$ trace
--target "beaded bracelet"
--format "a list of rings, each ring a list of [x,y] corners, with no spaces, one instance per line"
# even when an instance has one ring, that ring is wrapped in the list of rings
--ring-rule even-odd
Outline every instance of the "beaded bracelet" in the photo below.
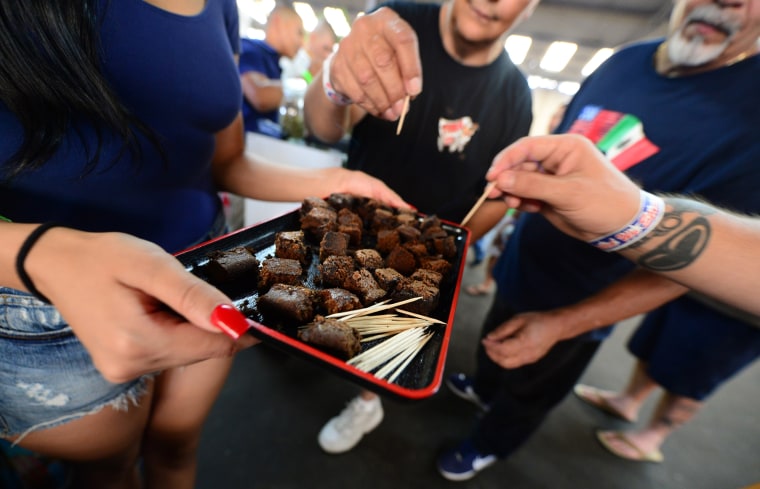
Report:
[[[323,63],[322,74],[323,90],[328,99],[335,104],[341,106],[346,106],[352,104],[351,99],[336,91],[330,81],[330,67],[334,52],[327,57]]]
[[[54,227],[62,225],[52,222],[42,224],[32,231],[23,243],[18,252],[16,260],[16,271],[21,281],[29,293],[30,293],[40,300],[47,303],[52,302],[38,290],[24,268],[24,263],[28,254],[34,245],[44,233]]]
[[[597,239],[588,242],[590,244],[604,251],[611,252],[621,250],[634,244],[652,231],[660,222],[664,214],[665,208],[665,204],[663,199],[640,189],[640,206],[638,214],[634,217],[632,221],[618,231]]]

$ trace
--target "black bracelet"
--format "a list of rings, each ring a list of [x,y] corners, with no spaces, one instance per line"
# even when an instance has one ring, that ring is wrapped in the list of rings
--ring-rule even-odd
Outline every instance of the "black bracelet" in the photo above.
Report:
[[[30,293],[40,300],[47,303],[52,303],[49,299],[39,292],[31,279],[25,270],[24,263],[28,254],[34,245],[44,233],[54,227],[63,226],[60,224],[52,222],[42,224],[32,231],[23,243],[18,252],[16,263],[16,271],[21,281],[29,293]]]

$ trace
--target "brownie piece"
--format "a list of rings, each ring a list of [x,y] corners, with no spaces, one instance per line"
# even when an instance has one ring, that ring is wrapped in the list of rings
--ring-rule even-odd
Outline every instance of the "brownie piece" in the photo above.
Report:
[[[380,208],[376,209],[372,217],[370,229],[375,233],[376,233],[383,229],[394,229],[397,224],[396,216],[392,211]]]
[[[301,215],[305,215],[309,213],[313,208],[322,208],[331,209],[331,208],[328,202],[321,198],[315,197],[308,197],[303,200],[301,205],[300,212]]]
[[[303,231],[284,231],[276,233],[275,240],[275,256],[279,258],[285,258],[298,260],[303,266],[308,263],[310,256],[309,248],[304,241],[304,235]]]
[[[401,240],[398,231],[394,229],[382,229],[377,232],[376,249],[384,254],[388,253],[401,243]]]
[[[302,268],[300,262],[294,259],[278,258],[266,258],[262,263],[261,269],[259,275],[260,279],[259,284],[260,288],[264,289],[278,283],[285,284],[295,285],[299,284],[302,272]]]
[[[350,238],[347,234],[335,231],[327,231],[322,238],[320,242],[319,257],[320,262],[323,262],[328,256],[342,256],[347,254],[347,250]]]
[[[358,202],[354,210],[360,217],[363,221],[368,223],[371,222],[373,216],[377,209],[382,209],[385,207],[380,201],[370,198],[361,198]]]
[[[396,230],[400,237],[402,242],[414,241],[418,241],[421,236],[421,231],[415,227],[407,224],[404,224],[397,227]]]
[[[313,345],[327,352],[345,359],[349,359],[357,354],[361,351],[360,335],[356,330],[344,322],[338,320],[317,315],[313,322],[298,330],[298,337],[300,340]]]
[[[434,310],[438,303],[440,293],[438,288],[418,280],[404,279],[396,288],[392,295],[393,301],[398,301],[416,297],[421,297],[421,299],[401,306],[401,309],[425,315],[429,315]]]
[[[417,258],[423,257],[429,255],[429,251],[427,246],[423,243],[419,241],[410,241],[403,244],[403,248],[409,251]]]
[[[244,247],[238,247],[224,251],[215,251],[209,255],[210,260],[206,265],[205,270],[211,282],[216,284],[225,283],[244,278],[251,280],[254,284],[257,279],[259,263],[254,254],[248,249]]]
[[[446,238],[449,234],[439,226],[429,226],[422,231],[422,240],[426,242],[430,240]]]
[[[408,209],[399,209],[396,218],[398,226],[405,226],[418,227],[419,223],[418,217],[416,211]]]
[[[412,280],[416,280],[421,281],[427,284],[438,288],[443,278],[443,275],[435,270],[420,268],[415,271],[409,278]]]
[[[375,278],[379,286],[387,291],[393,290],[396,286],[404,277],[403,275],[394,269],[385,267],[387,268],[379,268],[373,271]]]
[[[438,257],[429,256],[420,258],[420,268],[429,269],[441,273],[444,277],[448,275],[453,266],[445,259]]]
[[[363,223],[359,215],[345,208],[339,210],[337,215],[338,231],[350,235],[350,244],[357,247],[361,244],[362,237]]]
[[[363,304],[367,306],[381,299],[386,295],[386,291],[380,287],[369,270],[362,268],[349,275],[345,282],[344,287],[348,290],[358,295],[361,299]]]
[[[435,215],[424,216],[419,225],[419,227],[423,232],[430,227],[436,227],[441,228],[441,222],[439,218]]]
[[[325,233],[329,231],[337,231],[337,212],[330,208],[318,207],[314,207],[305,214],[300,217],[301,229],[317,240],[321,240]]]
[[[332,206],[335,210],[349,209],[353,209],[357,203],[357,197],[351,194],[345,193],[333,193],[326,199],[328,204]]]
[[[355,269],[354,261],[352,257],[348,256],[342,256],[334,255],[329,257],[322,263],[318,267],[320,280],[323,285],[338,287],[342,287],[348,277]]]
[[[417,267],[414,255],[408,250],[401,246],[397,246],[390,252],[386,258],[386,266],[393,268],[404,275],[407,276],[414,272]]]
[[[370,270],[381,268],[385,266],[383,258],[377,250],[371,249],[362,249],[354,251],[354,258],[359,267],[366,268]]]
[[[439,254],[448,259],[455,257],[457,253],[457,249],[455,241],[454,236],[448,236],[444,238],[438,238],[433,240],[433,251],[435,254]]]
[[[285,318],[302,324],[311,320],[314,316],[314,308],[315,292],[307,287],[301,286],[276,283],[263,295],[260,296],[257,303],[261,311],[265,314],[275,314],[281,318]]]
[[[319,291],[319,303],[324,308],[328,315],[362,308],[362,304],[359,298],[354,294],[342,288],[330,288]]]

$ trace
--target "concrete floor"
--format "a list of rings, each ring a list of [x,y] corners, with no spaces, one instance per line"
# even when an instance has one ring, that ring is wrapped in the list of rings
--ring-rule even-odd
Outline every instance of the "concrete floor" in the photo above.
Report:
[[[588,488],[625,489],[738,489],[760,482],[760,361],[741,373],[715,395],[692,422],[674,434],[662,449],[666,459],[663,464],[641,464],[618,459],[604,450],[593,437],[593,429],[623,427],[622,423],[593,410],[570,395],[552,414],[534,437],[514,456],[487,469],[471,481],[455,483],[444,480],[435,470],[435,457],[440,448],[454,443],[469,432],[475,408],[454,396],[443,386],[431,399],[410,402],[384,401],[385,421],[352,451],[341,455],[327,455],[317,446],[316,437],[324,422],[339,412],[358,391],[356,386],[314,364],[261,345],[239,354],[229,379],[209,419],[200,446],[198,489],[350,489],[462,488],[569,489]],[[447,372],[472,371],[480,324],[491,296],[473,297],[461,292],[447,363]],[[624,322],[603,346],[582,381],[601,387],[617,389],[626,381],[633,361],[623,346],[637,321]],[[482,266],[467,268],[462,286],[481,280]],[[651,398],[640,418],[646,421],[656,400]]]

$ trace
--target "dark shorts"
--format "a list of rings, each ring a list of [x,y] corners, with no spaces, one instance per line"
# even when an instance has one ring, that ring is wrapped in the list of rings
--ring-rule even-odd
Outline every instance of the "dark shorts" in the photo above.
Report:
[[[714,392],[718,387],[760,356],[760,329],[724,315],[689,298],[681,298],[649,314],[629,340],[628,347],[632,354],[648,364],[647,372],[655,381],[669,392],[701,401]]]

